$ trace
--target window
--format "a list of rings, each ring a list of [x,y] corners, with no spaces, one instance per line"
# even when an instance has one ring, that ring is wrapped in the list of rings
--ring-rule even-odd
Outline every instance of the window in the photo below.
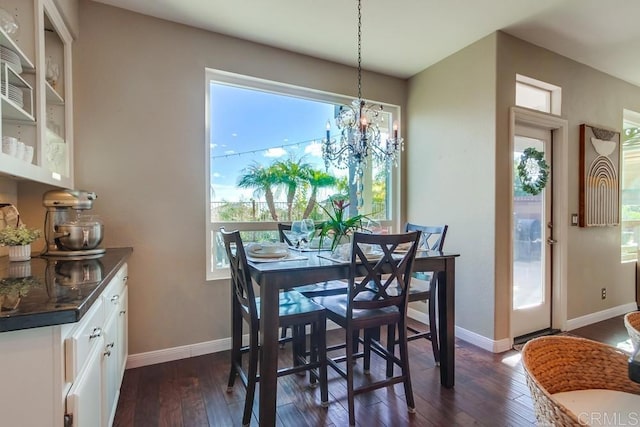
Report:
[[[516,74],[516,105],[556,115],[561,115],[561,88],[557,86],[525,76]]]
[[[331,138],[340,138],[334,118],[341,105],[349,104],[353,99],[306,89],[212,70],[208,70],[206,82],[207,105],[206,118],[208,127],[206,144],[207,174],[207,248],[208,254],[207,279],[227,277],[226,257],[218,235],[219,228],[239,229],[245,241],[277,240],[277,223],[306,218],[321,221],[327,217],[321,206],[328,207],[329,197],[342,197],[351,201],[349,215],[360,213],[370,214],[372,227],[391,229],[395,218],[399,217],[398,167],[387,171],[385,164],[367,164],[362,184],[363,205],[358,207],[353,171],[346,168],[326,167],[322,157],[322,144],[329,121]],[[381,131],[382,141],[390,134],[392,123],[399,118],[399,107],[384,105],[384,127]]]
[[[622,146],[622,180],[621,203],[621,258],[622,262],[637,260],[638,244],[640,240],[640,113],[624,109],[623,116],[623,131],[621,136]]]

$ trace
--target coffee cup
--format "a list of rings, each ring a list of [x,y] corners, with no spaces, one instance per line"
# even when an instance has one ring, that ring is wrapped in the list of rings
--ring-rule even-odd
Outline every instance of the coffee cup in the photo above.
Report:
[[[2,139],[2,152],[10,156],[11,156],[15,157],[17,153],[18,143],[18,142],[17,138],[8,136],[4,136]]]

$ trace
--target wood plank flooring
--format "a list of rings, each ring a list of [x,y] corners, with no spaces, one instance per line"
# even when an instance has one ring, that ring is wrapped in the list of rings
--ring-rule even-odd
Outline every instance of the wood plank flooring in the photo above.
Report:
[[[493,354],[460,340],[456,340],[456,386],[452,389],[441,388],[439,381],[439,369],[434,363],[430,343],[424,339],[410,342],[411,370],[416,408],[416,414],[407,413],[403,389],[401,385],[356,396],[356,421],[358,426],[375,427],[423,426],[535,426],[535,416],[522,369],[518,352],[512,350],[501,354]],[[206,426],[225,427],[240,426],[245,392],[239,378],[231,393],[226,392],[229,367],[229,351],[127,370],[124,375],[114,426],[160,426],[177,427]],[[293,375],[279,378],[277,388],[277,403],[278,427],[348,426],[346,391],[343,379],[329,368],[330,408],[321,408],[318,388],[313,389],[308,386],[308,377]],[[573,334],[615,345],[629,339],[621,316],[571,331]],[[356,370],[358,382],[384,377],[384,365],[374,355],[370,378],[362,374],[360,361]],[[328,331],[328,343],[341,342],[342,330]],[[281,364],[290,363],[290,345],[281,351]],[[257,390],[253,411],[252,426],[257,426],[258,394]]]

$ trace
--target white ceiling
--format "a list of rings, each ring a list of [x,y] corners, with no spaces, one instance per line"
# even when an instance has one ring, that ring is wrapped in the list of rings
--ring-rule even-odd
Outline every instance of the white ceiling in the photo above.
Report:
[[[403,78],[409,77],[492,32],[501,29],[513,35],[640,86],[640,55],[636,54],[640,43],[640,1],[635,0],[362,0],[362,67],[366,69]],[[93,0],[164,19],[353,66],[357,63],[357,9],[355,0]]]

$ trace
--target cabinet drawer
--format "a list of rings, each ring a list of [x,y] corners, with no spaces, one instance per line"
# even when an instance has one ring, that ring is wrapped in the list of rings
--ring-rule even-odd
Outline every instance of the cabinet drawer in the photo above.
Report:
[[[105,320],[107,321],[115,314],[120,311],[121,301],[122,300],[126,282],[126,277],[127,269],[125,264],[117,273],[105,289],[102,295],[104,307],[105,307]]]
[[[102,299],[98,298],[90,309],[80,321],[75,329],[65,341],[66,381],[73,382],[83,367],[92,348],[97,345],[101,345],[103,341],[102,334],[102,330],[104,323],[104,313]]]

